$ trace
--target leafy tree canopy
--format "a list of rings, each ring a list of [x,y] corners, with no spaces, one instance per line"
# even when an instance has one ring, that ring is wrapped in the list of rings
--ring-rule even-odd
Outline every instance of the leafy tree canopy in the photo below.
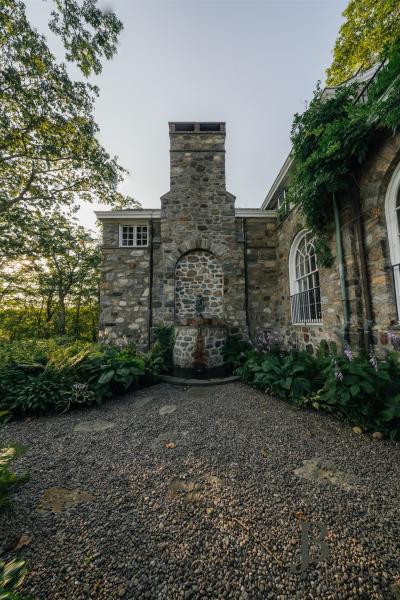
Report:
[[[346,192],[358,185],[357,179],[359,168],[367,156],[369,149],[379,135],[386,135],[397,130],[400,124],[400,43],[396,43],[388,54],[388,61],[368,89],[368,98],[366,102],[359,102],[360,86],[356,84],[342,86],[337,89],[335,95],[327,99],[322,96],[318,87],[308,108],[303,114],[296,114],[292,125],[291,138],[293,147],[294,165],[291,175],[289,194],[289,201],[298,206],[304,215],[307,226],[317,234],[320,254],[324,263],[329,264],[329,257],[324,239],[327,225],[331,220],[332,200],[333,194]]]
[[[25,235],[39,218],[65,207],[76,210],[81,201],[98,201],[115,206],[134,206],[135,202],[119,193],[116,187],[126,173],[115,157],[111,157],[97,140],[98,127],[93,118],[93,102],[99,90],[88,82],[71,80],[64,64],[58,64],[49,49],[45,38],[34,29],[27,20],[24,3],[20,0],[2,0],[0,14],[0,237],[0,251],[6,253],[22,244]],[[123,26],[113,13],[103,12],[97,8],[95,0],[55,0],[50,25],[51,29],[63,39],[67,59],[76,63],[85,76],[101,72],[101,59],[114,56],[118,35]]]
[[[97,330],[97,302],[99,291],[99,276],[100,252],[98,241],[74,219],[57,212],[53,212],[39,223],[39,218],[35,223],[36,229],[29,233],[29,253],[19,255],[13,260],[7,259],[7,264],[0,265],[3,269],[0,279],[0,340],[7,330],[10,337],[28,332],[40,337],[51,331],[60,335],[68,333],[77,337],[82,333],[88,334],[87,317],[89,308],[93,321],[93,330]],[[72,322],[67,323],[68,317],[73,313]],[[94,333],[89,337],[94,338]]]
[[[345,21],[341,27],[334,49],[333,63],[327,70],[327,85],[337,85],[348,79],[359,69],[365,70],[371,67],[382,58],[386,49],[394,44],[400,36],[400,0],[351,0],[343,13]]]

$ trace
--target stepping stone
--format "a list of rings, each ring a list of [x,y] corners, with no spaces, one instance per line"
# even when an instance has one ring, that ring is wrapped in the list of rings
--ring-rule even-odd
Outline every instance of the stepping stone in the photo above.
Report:
[[[214,486],[219,487],[222,485],[222,480],[218,477],[214,475],[210,474],[206,474],[205,476],[205,480],[210,484]]]
[[[96,498],[94,495],[82,490],[76,489],[72,490],[54,487],[48,489],[44,492],[37,508],[38,512],[48,512],[57,513],[63,510],[77,506],[83,503],[92,501]]]
[[[352,482],[352,477],[348,474],[340,470],[330,461],[319,458],[312,459],[303,461],[303,466],[294,470],[294,473],[298,476],[311,481],[324,481],[334,485],[338,485],[348,490],[354,489]]]
[[[203,498],[202,494],[200,493],[201,485],[197,482],[193,480],[187,480],[175,477],[171,480],[168,487],[167,496],[168,500],[179,498],[189,502],[200,502]]]
[[[204,488],[204,483],[191,479],[184,479],[176,477],[170,481],[168,486],[167,499],[174,499],[179,498],[189,502],[200,502],[205,500],[205,494],[207,497],[207,492]],[[217,476],[210,474],[206,474],[203,479],[211,485],[219,488],[222,484],[222,480]]]
[[[163,415],[171,414],[176,411],[177,407],[178,406],[174,405],[170,404],[172,405],[165,405],[160,408],[159,411],[160,416],[165,416]]]
[[[153,444],[152,443],[153,447],[161,445],[165,442],[176,442],[178,433],[175,429],[171,431],[167,431],[162,433],[158,435]]]
[[[74,432],[97,432],[106,430],[115,427],[115,423],[98,419],[99,420],[84,421],[80,421],[74,428]]]

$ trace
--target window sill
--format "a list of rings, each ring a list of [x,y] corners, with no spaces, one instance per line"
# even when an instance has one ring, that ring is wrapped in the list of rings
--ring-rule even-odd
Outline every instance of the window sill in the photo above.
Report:
[[[295,323],[291,322],[291,325],[296,326],[322,326],[323,324],[323,322],[321,321],[317,322],[313,321],[314,322],[297,322]]]

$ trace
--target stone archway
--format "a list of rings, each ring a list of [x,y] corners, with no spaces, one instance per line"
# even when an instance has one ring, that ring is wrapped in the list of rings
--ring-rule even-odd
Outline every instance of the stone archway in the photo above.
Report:
[[[223,273],[221,265],[215,256],[210,251],[199,249],[195,249],[184,254],[178,259],[175,269],[175,321],[180,324],[185,324],[195,317],[195,305],[196,299],[200,294],[204,301],[204,311],[203,316],[206,318],[223,320]]]

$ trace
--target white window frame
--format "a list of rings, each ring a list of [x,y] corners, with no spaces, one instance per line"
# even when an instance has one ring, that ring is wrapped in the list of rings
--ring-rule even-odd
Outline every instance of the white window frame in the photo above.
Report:
[[[295,318],[296,315],[294,314],[292,296],[295,296],[300,293],[307,290],[300,289],[301,285],[300,282],[306,277],[318,273],[318,280],[319,278],[319,271],[317,257],[316,255],[316,269],[299,278],[297,277],[296,268],[296,263],[297,253],[301,243],[306,236],[312,234],[308,229],[303,229],[296,235],[291,245],[289,256],[289,281],[290,291],[291,313],[292,325],[318,325],[322,324],[322,304],[321,307],[321,319],[309,319],[308,320],[304,319],[299,320]],[[319,297],[320,295],[320,281],[318,287],[319,289]]]
[[[148,247],[149,243],[149,226],[146,224],[119,224],[119,247],[124,248],[144,248]],[[131,228],[133,231],[133,243],[128,245],[123,244],[123,232],[124,228]],[[146,244],[137,244],[138,238],[138,228],[146,228],[147,234]]]
[[[398,215],[400,208],[397,204],[400,192],[400,161],[392,176],[387,189],[385,200],[385,213],[391,264],[392,266],[399,265],[400,261],[400,235]],[[393,274],[395,289],[395,299],[397,308],[398,319],[400,323],[400,267],[393,268]]]

